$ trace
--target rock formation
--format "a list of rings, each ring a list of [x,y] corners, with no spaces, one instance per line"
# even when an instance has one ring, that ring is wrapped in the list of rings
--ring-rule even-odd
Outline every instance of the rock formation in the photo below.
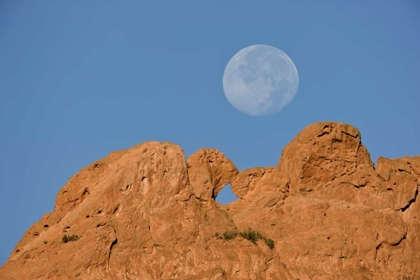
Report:
[[[57,195],[54,211],[46,214],[26,232],[0,271],[0,279],[245,279],[420,279],[420,204],[417,199],[420,182],[420,157],[407,157],[396,159],[379,158],[375,168],[356,128],[342,123],[325,122],[309,125],[284,149],[277,167],[255,168],[238,171],[233,162],[216,149],[201,149],[186,160],[180,147],[170,143],[147,142],[124,151],[115,152],[83,169],[71,178]],[[226,184],[231,184],[232,190],[240,199],[227,205],[218,204],[214,199]]]

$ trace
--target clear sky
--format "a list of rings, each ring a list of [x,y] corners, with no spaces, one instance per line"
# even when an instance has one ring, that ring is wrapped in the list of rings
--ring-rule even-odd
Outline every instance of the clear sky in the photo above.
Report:
[[[226,154],[240,170],[251,167],[277,165],[282,149],[306,126],[317,121],[336,121],[348,123],[360,129],[362,138],[374,161],[381,155],[390,158],[420,155],[420,1],[386,1],[271,1],[277,5],[262,1],[191,1],[168,5],[161,1],[15,1],[1,0],[0,8],[0,265],[5,261],[24,232],[45,213],[53,210],[56,194],[72,175],[82,168],[116,150],[125,149],[147,140],[168,141],[181,145],[187,156],[204,147],[218,149]],[[278,114],[268,117],[253,117],[240,113],[229,104],[223,93],[222,76],[229,59],[240,49],[253,44],[267,44],[283,50],[294,62],[299,72],[299,88],[294,101]],[[232,199],[232,195],[226,191],[217,198],[223,203]]]

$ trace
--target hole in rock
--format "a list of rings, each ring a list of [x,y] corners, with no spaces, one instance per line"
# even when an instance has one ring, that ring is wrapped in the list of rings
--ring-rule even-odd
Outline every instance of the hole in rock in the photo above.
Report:
[[[229,185],[225,185],[225,186],[219,193],[215,199],[218,202],[225,205],[226,204],[228,204],[238,199],[238,197],[232,192],[230,183]]]

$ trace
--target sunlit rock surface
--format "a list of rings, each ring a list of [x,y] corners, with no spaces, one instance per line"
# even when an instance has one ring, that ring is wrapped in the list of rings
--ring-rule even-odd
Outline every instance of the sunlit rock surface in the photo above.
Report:
[[[201,149],[186,159],[180,146],[169,143],[147,142],[124,151],[118,151],[84,168],[70,179],[57,195],[54,212],[46,214],[28,230],[16,246],[9,259],[0,270],[0,279],[283,279],[420,279],[420,205],[417,198],[420,174],[420,157],[409,157],[394,159],[379,158],[375,169],[367,149],[362,145],[360,132],[350,125],[329,122],[311,124],[285,147],[277,167],[259,167],[238,171],[234,164],[221,152],[214,149]],[[227,205],[218,204],[214,198],[226,184],[231,184],[232,190],[240,199]]]

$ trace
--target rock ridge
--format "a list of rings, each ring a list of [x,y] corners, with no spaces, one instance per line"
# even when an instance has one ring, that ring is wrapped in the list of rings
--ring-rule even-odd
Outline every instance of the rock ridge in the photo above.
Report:
[[[149,141],[123,151],[117,151],[83,168],[68,181],[57,194],[54,211],[46,214],[30,227],[15,247],[8,260],[0,269],[0,279],[338,279],[420,279],[420,205],[418,199],[420,172],[420,156],[395,159],[379,158],[375,167],[366,148],[362,143],[360,131],[348,124],[333,122],[319,122],[307,126],[284,148],[277,166],[251,168],[239,171],[231,160],[216,149],[200,149],[186,159],[182,149],[177,145],[167,142]],[[225,206],[214,200],[227,183],[239,199]]]

